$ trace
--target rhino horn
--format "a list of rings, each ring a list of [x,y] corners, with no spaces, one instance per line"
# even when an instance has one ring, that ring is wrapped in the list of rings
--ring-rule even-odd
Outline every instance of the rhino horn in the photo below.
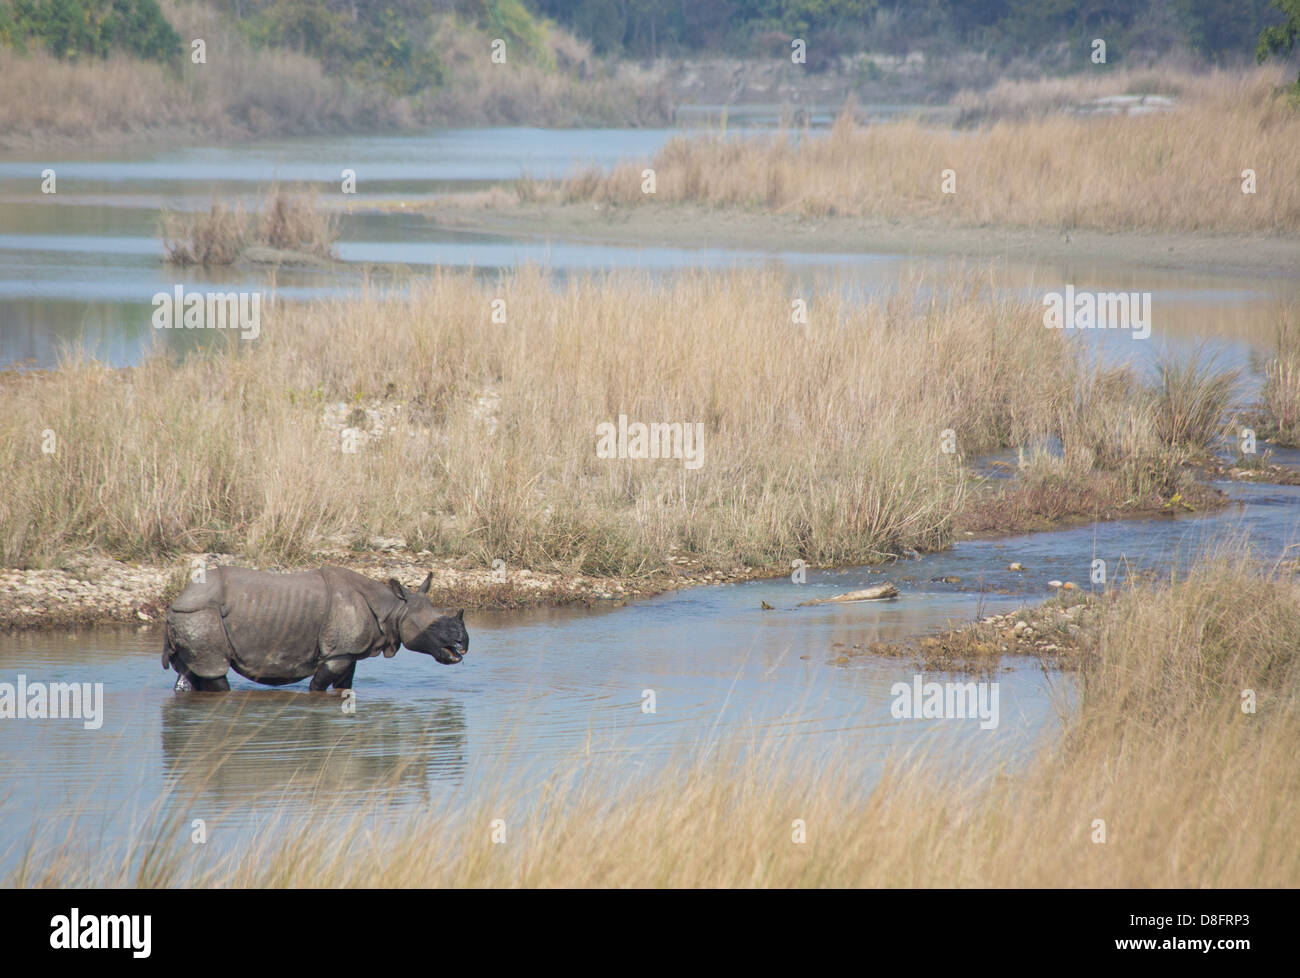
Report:
[[[424,581],[418,589],[419,593],[428,594],[433,578],[433,573],[429,572]]]

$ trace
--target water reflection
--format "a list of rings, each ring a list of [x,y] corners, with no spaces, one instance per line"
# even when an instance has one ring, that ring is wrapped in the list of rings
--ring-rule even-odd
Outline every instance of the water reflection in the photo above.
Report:
[[[464,705],[456,698],[437,698],[418,704],[362,695],[356,700],[356,713],[344,713],[341,696],[258,690],[219,695],[183,694],[162,702],[160,730],[165,783],[182,796],[195,798],[195,804],[224,810],[277,800],[291,810],[308,805],[317,794],[341,803],[383,791],[394,791],[397,799],[411,801],[429,797],[431,781],[459,783],[466,769],[469,741]]]

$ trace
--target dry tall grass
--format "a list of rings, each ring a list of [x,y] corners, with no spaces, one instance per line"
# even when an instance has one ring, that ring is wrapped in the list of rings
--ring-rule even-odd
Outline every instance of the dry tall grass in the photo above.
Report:
[[[130,370],[114,370],[74,357],[49,374],[0,376],[0,438],[10,491],[0,501],[0,557],[10,566],[50,560],[70,549],[92,546],[129,559],[214,548],[268,561],[304,561],[318,547],[393,535],[434,553],[589,573],[631,575],[654,572],[674,551],[700,558],[706,566],[785,569],[795,557],[817,564],[868,563],[905,550],[945,546],[969,488],[964,458],[1057,435],[1066,451],[1051,479],[1059,486],[1084,484],[1103,471],[1105,505],[1163,503],[1192,478],[1181,466],[1201,446],[1202,428],[1178,423],[1168,397],[1123,373],[1084,369],[1061,331],[1045,329],[1034,303],[990,296],[988,281],[920,282],[865,305],[823,288],[810,301],[808,326],[792,324],[792,284],[780,271],[690,274],[666,283],[628,274],[554,284],[535,269],[487,283],[465,273],[438,272],[414,283],[410,296],[377,294],[316,304],[264,306],[259,338],[245,343],[230,333],[211,355],[174,363],[161,354]],[[596,426],[622,416],[644,424],[703,424],[702,467],[688,470],[683,460],[598,459]],[[370,428],[366,406],[384,420],[351,454],[327,420],[327,404],[353,404],[358,426]],[[491,323],[494,301],[504,301],[508,324]],[[40,450],[47,430],[58,442],[53,455]],[[1215,374],[1188,369],[1212,387]],[[1202,427],[1221,402],[1199,413]]]
[[[1213,357],[1208,357],[1199,349],[1194,356],[1160,358],[1157,365],[1158,381],[1156,388],[1155,417],[1157,434],[1166,446],[1182,446],[1197,452],[1208,451],[1223,433],[1228,408],[1234,403],[1240,372],[1235,370],[1215,370]]]
[[[966,488],[961,458],[1050,430],[1060,404],[1072,397],[1076,373],[1061,332],[1044,328],[1032,303],[989,298],[986,284],[956,282],[934,292],[907,290],[865,306],[827,289],[810,299],[808,326],[791,324],[791,284],[780,272],[689,274],[665,284],[630,274],[572,281],[559,288],[535,270],[488,281],[442,271],[415,283],[410,297],[377,294],[313,305],[264,307],[259,339],[229,343],[178,364],[158,355],[132,370],[112,370],[75,357],[48,374],[0,376],[0,444],[8,488],[0,499],[0,557],[12,566],[90,544],[127,557],[221,548],[273,559],[301,559],[326,540],[398,536],[438,554],[472,554],[524,564],[633,575],[657,567],[675,548],[729,568],[738,560],[779,569],[798,556],[815,563],[869,562],[902,549],[942,546]],[[680,462],[597,459],[596,425],[622,415],[643,423],[703,423],[703,466],[690,471]],[[327,402],[373,402],[389,420],[386,431],[348,455],[322,417]],[[508,325],[490,322],[494,299],[505,301]],[[940,452],[946,429],[955,432],[959,456]],[[46,429],[58,438],[54,455],[40,451]]]
[[[232,209],[215,200],[207,213],[185,216],[164,211],[162,216],[164,253],[168,262],[181,265],[219,265],[235,263],[249,245],[261,245],[280,251],[332,258],[338,235],[338,216],[321,208],[316,191],[288,191],[276,186],[266,197],[261,212],[254,217],[246,216],[238,206]]]
[[[339,237],[337,216],[321,208],[317,193],[314,189],[306,193],[294,193],[277,188],[271,192],[257,223],[257,238],[274,249],[304,253],[324,257],[332,257],[335,243]]]
[[[822,216],[845,215],[884,219],[914,218],[977,225],[1124,230],[1293,232],[1300,228],[1300,183],[1293,179],[1295,146],[1300,145],[1300,111],[1276,90],[1286,81],[1281,69],[1272,67],[1242,74],[1214,73],[1176,110],[1135,117],[1041,117],[955,132],[928,129],[909,121],[859,127],[847,108],[828,135],[783,133],[759,138],[675,138],[655,156],[656,194],[641,192],[643,162],[625,163],[609,173],[589,169],[571,176],[558,191],[564,200],[650,205],[683,201]],[[1242,172],[1250,168],[1257,174],[1257,193],[1242,193]],[[955,172],[956,193],[942,193],[942,173]]]
[[[1299,588],[1293,578],[1260,571],[1239,551],[1212,556],[1189,575],[1162,584],[1132,586],[1105,612],[1080,671],[1080,695],[1064,710],[1065,732],[1022,768],[958,778],[922,762],[900,762],[870,787],[848,744],[833,762],[811,764],[792,751],[757,747],[743,757],[716,752],[646,781],[627,770],[579,766],[525,797],[510,789],[490,791],[377,828],[365,817],[316,814],[307,823],[274,825],[247,847],[195,872],[193,859],[168,848],[167,835],[141,841],[135,860],[105,860],[61,840],[29,857],[10,880],[14,885],[413,886],[715,887],[719,886],[1276,887],[1300,885],[1300,770],[1293,761],[1300,747]],[[506,843],[492,843],[492,821],[505,819]],[[806,843],[793,841],[793,820],[806,823]],[[1245,690],[1258,697],[1254,712],[1242,711]]]
[[[124,56],[67,62],[37,50],[25,55],[0,48],[0,146],[21,149],[103,141],[184,141],[293,135],[332,131],[367,131],[412,125],[410,109],[381,90],[353,85],[326,76],[318,62],[290,51],[251,50],[232,34],[219,32],[195,33],[208,41],[208,64],[187,66],[179,77],[159,65]]]
[[[191,216],[182,216],[164,210],[161,216],[163,242],[166,259],[169,263],[181,265],[227,265],[236,262],[249,241],[248,217],[238,207],[230,208],[214,200],[208,212]]]
[[[1265,379],[1262,394],[1264,412],[1262,433],[1271,440],[1285,447],[1300,447],[1300,306],[1292,306],[1284,311],[1277,321],[1274,337],[1274,354],[1264,365]]]
[[[963,529],[976,531],[1045,529],[1061,520],[1116,518],[1123,515],[1220,506],[1223,499],[1201,482],[1195,466],[1207,462],[1219,436],[1228,429],[1236,403],[1237,371],[1216,369],[1214,358],[1199,348],[1186,355],[1158,358],[1154,376],[1145,381],[1132,367],[1107,367],[1080,359],[1072,396],[1059,404],[1051,431],[1059,442],[1030,445],[1015,484],[989,495],[988,490],[971,498],[958,521]]]
[[[952,104],[958,111],[958,125],[984,120],[1021,120],[1090,106],[1100,99],[1118,96],[1162,96],[1182,102],[1198,103],[1213,101],[1221,96],[1224,84],[1233,85],[1241,75],[1220,70],[1198,70],[1174,60],[1143,67],[1081,72],[1063,76],[1038,78],[1032,80],[1003,78],[987,88],[962,90],[953,97]]]

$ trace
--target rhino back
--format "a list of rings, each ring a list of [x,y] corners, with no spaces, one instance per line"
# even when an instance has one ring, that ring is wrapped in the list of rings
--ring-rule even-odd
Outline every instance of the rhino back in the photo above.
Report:
[[[319,634],[328,612],[328,592],[320,571],[280,574],[224,567],[222,616],[233,652],[231,665],[241,674],[256,680],[294,680],[311,676],[316,669]]]
[[[169,607],[169,612],[190,613],[211,608],[219,608],[222,601],[223,578],[226,568],[215,568],[206,574],[203,581],[191,581]]]

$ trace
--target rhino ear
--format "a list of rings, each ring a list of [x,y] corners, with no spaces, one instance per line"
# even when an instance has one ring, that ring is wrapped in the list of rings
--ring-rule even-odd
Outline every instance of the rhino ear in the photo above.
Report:
[[[464,610],[463,608],[458,610],[455,616],[456,619],[463,622]]]
[[[419,592],[423,594],[428,594],[433,577],[433,575],[430,571],[426,578],[422,584],[418,589]]]
[[[389,587],[398,598],[403,601],[408,600],[410,593],[407,588],[403,585],[395,578],[389,578],[388,583]]]

